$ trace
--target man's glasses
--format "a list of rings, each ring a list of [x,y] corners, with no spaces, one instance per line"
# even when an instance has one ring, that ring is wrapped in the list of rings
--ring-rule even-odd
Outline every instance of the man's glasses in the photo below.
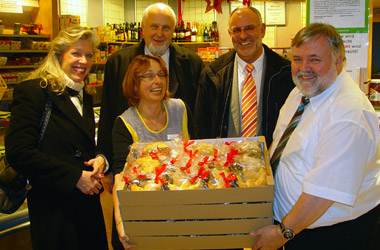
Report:
[[[261,25],[247,25],[247,26],[243,28],[244,33],[251,34],[249,33],[253,33],[256,28],[260,26]],[[242,28],[240,27],[236,27],[230,30],[230,31],[232,35],[237,36],[241,34]]]
[[[158,72],[160,73],[148,73],[141,75],[137,76],[139,77],[146,81],[153,81],[153,80],[156,76],[156,75],[162,80],[166,79],[167,76],[168,75],[163,72]]]

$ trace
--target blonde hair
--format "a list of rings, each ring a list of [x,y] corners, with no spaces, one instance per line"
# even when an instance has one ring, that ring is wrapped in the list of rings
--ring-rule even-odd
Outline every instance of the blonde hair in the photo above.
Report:
[[[92,30],[86,29],[82,27],[70,27],[70,28],[60,31],[56,38],[51,42],[50,47],[48,54],[45,58],[41,66],[32,72],[30,76],[26,79],[41,79],[40,83],[41,87],[49,87],[51,91],[58,93],[62,93],[66,87],[64,81],[64,73],[61,68],[61,64],[60,59],[62,54],[71,46],[75,43],[80,40],[90,41],[93,45],[94,53],[96,48],[99,44],[98,36]]]

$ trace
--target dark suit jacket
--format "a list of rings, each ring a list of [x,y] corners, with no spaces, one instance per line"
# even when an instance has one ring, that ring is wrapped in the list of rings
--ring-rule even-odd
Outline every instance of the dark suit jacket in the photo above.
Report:
[[[28,205],[31,224],[32,242],[34,249],[107,249],[107,243],[104,222],[100,202],[99,195],[85,195],[76,188],[76,184],[81,176],[83,170],[91,170],[91,167],[86,167],[83,162],[95,157],[94,126],[94,118],[92,104],[92,97],[84,92],[84,99],[83,118],[79,113],[71,101],[67,92],[59,95],[39,86],[39,79],[24,82],[15,87],[14,92],[9,130],[5,139],[7,158],[11,166],[27,176],[32,184],[32,188],[28,194]],[[45,134],[39,150],[37,146],[37,141],[40,131],[39,125],[45,104],[47,95],[51,96],[53,107]]]
[[[107,61],[105,68],[105,74],[101,106],[101,110],[98,133],[98,144],[108,159],[112,159],[112,129],[115,119],[128,108],[128,104],[122,92],[122,83],[127,70],[130,63],[135,56],[144,54],[145,42],[143,41],[136,45],[122,49],[114,53]],[[195,101],[200,73],[204,66],[200,57],[195,53],[187,49],[180,47],[172,43],[169,47],[170,52],[169,65],[169,90],[172,90],[172,97],[182,99],[188,107],[188,115],[191,116],[194,111]],[[192,135],[192,128],[189,128],[190,135]]]
[[[233,50],[218,58],[216,61],[205,67],[201,74],[196,103],[194,117],[194,126],[196,139],[205,138],[227,137],[231,97],[232,85],[234,73],[234,62],[237,51]],[[266,60],[263,70],[262,103],[262,115],[261,130],[266,139],[267,146],[269,147],[272,141],[273,132],[275,128],[280,110],[290,92],[295,86],[292,80],[290,62],[271,50],[263,44]]]

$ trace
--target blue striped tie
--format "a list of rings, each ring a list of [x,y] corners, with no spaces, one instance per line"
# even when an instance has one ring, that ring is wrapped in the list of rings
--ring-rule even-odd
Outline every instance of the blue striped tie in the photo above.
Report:
[[[290,137],[297,126],[300,119],[304,110],[309,103],[310,101],[309,99],[303,96],[300,104],[292,119],[291,120],[283,134],[273,154],[270,161],[272,168],[273,174],[275,174],[278,165],[282,154],[285,147]]]

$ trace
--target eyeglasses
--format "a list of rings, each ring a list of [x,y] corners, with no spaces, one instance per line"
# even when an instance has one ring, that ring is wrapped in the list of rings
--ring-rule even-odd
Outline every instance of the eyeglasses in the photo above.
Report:
[[[148,73],[141,75],[137,76],[139,77],[146,81],[153,81],[153,79],[157,76],[162,80],[166,79],[167,76],[168,75],[163,72],[158,72],[160,73]]]
[[[256,28],[260,26],[261,25],[247,25],[247,26],[243,28],[243,30],[244,32],[250,34],[248,33],[253,33]],[[232,29],[231,28],[230,33],[232,33],[232,35],[236,36],[241,34],[242,28],[240,27],[236,27]]]

